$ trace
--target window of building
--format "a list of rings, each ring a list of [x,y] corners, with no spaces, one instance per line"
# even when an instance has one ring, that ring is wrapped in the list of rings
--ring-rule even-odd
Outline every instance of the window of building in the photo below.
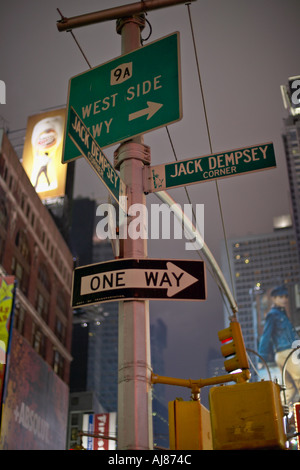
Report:
[[[79,424],[79,414],[77,413],[72,413],[71,416],[71,425],[76,426],[80,425]]]
[[[45,289],[50,290],[50,281],[48,271],[44,263],[41,263],[39,266],[38,275],[38,279],[45,288]]]
[[[3,176],[4,172],[5,164],[5,160],[2,154],[0,154],[0,175]]]
[[[14,327],[22,336],[24,331],[25,314],[25,310],[22,305],[21,306],[18,302],[15,307],[14,316]]]
[[[19,254],[21,255],[23,259],[26,263],[30,264],[30,252],[28,240],[24,230],[20,229],[17,233],[15,241],[15,244],[18,249]]]
[[[8,215],[5,203],[2,199],[0,202],[0,226],[4,228],[6,231],[8,224]]]
[[[63,378],[64,366],[64,360],[60,353],[56,350],[54,350],[53,359],[53,369],[55,373],[62,378]]]
[[[8,215],[5,203],[2,199],[0,202],[0,261],[1,263],[3,257],[5,245],[6,236],[8,224]]]
[[[26,199],[26,195],[25,197],[24,193],[22,193],[21,198],[21,209],[24,210]]]
[[[12,262],[11,269],[12,273],[16,278],[18,282],[18,286],[22,292],[26,295],[27,295],[29,283],[29,266],[24,266],[24,262],[23,265],[14,255],[12,258]]]
[[[8,176],[8,170],[7,166],[5,166],[3,174],[3,178],[6,183]]]
[[[38,276],[36,294],[36,302],[35,307],[38,313],[43,319],[46,323],[48,321],[49,307],[50,304],[51,286],[50,280],[47,268],[44,263],[40,263],[38,271]]]
[[[66,332],[66,327],[58,316],[56,316],[55,325],[55,333],[59,340],[64,344],[65,344]]]
[[[12,190],[13,184],[13,180],[14,182],[12,175],[10,175],[9,182],[9,189]]]
[[[74,406],[78,406],[79,402],[79,398],[78,396],[75,396],[71,397],[71,405]]]
[[[36,324],[33,324],[32,341],[32,346],[37,353],[43,357],[45,356],[45,337],[41,330],[38,328]]]
[[[39,315],[43,318],[46,323],[48,319],[49,302],[37,289],[36,299],[36,303],[35,307]]]
[[[68,312],[67,303],[64,294],[60,291],[57,296],[57,307],[62,314],[66,317],[68,316]]]

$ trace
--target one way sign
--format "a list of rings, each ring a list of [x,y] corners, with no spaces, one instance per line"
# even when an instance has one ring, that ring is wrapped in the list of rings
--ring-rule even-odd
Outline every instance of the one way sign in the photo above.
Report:
[[[77,268],[73,271],[72,306],[77,307],[110,301],[147,299],[158,300],[206,300],[205,266],[203,261],[147,259],[121,259]]]

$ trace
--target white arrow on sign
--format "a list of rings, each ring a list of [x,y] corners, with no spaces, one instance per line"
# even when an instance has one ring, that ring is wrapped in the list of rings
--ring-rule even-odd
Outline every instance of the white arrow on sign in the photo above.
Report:
[[[138,118],[148,114],[147,120],[148,120],[164,105],[162,104],[149,101],[147,103],[147,107],[141,110],[131,113],[128,118],[129,120],[130,121]]]
[[[167,296],[171,297],[199,280],[169,261],[166,269],[128,269],[95,274],[82,277],[81,282],[80,295],[84,295],[94,293],[125,288],[144,288],[167,289]]]

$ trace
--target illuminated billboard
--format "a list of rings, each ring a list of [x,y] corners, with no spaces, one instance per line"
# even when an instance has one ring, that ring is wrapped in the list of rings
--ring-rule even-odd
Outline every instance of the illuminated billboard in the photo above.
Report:
[[[67,165],[61,164],[62,156],[62,149],[66,109],[57,109],[52,111],[31,116],[28,118],[26,134],[23,152],[22,164],[33,186],[42,200],[47,199],[64,196],[66,183]]]
[[[6,369],[6,365],[8,357],[11,333],[11,322],[13,314],[13,307],[15,288],[15,276],[7,276],[5,277],[0,277],[0,404],[2,407],[2,396],[5,378]]]
[[[83,419],[83,433],[82,443],[83,447],[87,450],[116,450],[116,412],[109,412],[111,413],[91,414],[84,414]]]
[[[288,81],[289,86],[289,90],[291,98],[292,108],[296,109],[295,110],[295,114],[299,114],[300,112],[300,76],[293,76],[295,77],[290,77]]]

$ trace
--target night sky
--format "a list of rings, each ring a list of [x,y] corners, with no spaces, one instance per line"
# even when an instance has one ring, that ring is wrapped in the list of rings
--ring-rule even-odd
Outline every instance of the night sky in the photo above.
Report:
[[[192,204],[205,204],[205,242],[220,263],[220,244],[224,237],[220,213],[222,209],[227,237],[266,233],[273,230],[273,217],[290,212],[287,172],[282,141],[283,119],[286,115],[281,96],[280,85],[287,84],[288,77],[300,74],[299,63],[300,32],[299,28],[300,4],[298,0],[198,0],[190,5],[198,59],[213,153],[270,142],[274,144],[277,168],[245,175],[233,176],[219,181],[220,208],[215,181],[205,182],[187,187]],[[56,23],[60,18],[56,8],[69,17],[132,3],[128,0],[58,0],[54,2],[50,0],[12,0],[1,4],[0,25],[0,79],[5,81],[7,89],[6,104],[0,104],[0,114],[10,132],[25,128],[28,116],[66,104],[69,79],[89,68],[70,33],[57,31]],[[210,153],[208,136],[187,6],[183,4],[150,12],[146,15],[153,32],[144,45],[177,31],[180,31],[183,119],[176,123],[164,128],[145,134],[145,144],[151,147],[151,165],[175,161],[174,149],[178,160],[206,155]],[[203,302],[150,302],[151,319],[161,318],[168,326],[168,348],[164,355],[166,376],[197,379],[206,377],[207,354],[210,348],[219,349],[217,333],[224,325],[223,305],[217,286],[207,273],[207,300]],[[115,20],[73,31],[93,68],[121,55],[121,37],[116,33]],[[107,201],[107,190],[85,161],[81,158],[76,164],[75,195],[94,198],[100,203]],[[148,257],[170,259],[200,259],[196,252],[184,250],[184,241],[148,240]],[[170,190],[171,196],[180,204],[189,203],[184,188]],[[185,393],[168,387],[168,393],[172,399]],[[112,163],[116,145],[104,150]],[[147,197],[147,205],[160,202],[153,193]],[[145,39],[150,31],[148,24],[142,34]]]

